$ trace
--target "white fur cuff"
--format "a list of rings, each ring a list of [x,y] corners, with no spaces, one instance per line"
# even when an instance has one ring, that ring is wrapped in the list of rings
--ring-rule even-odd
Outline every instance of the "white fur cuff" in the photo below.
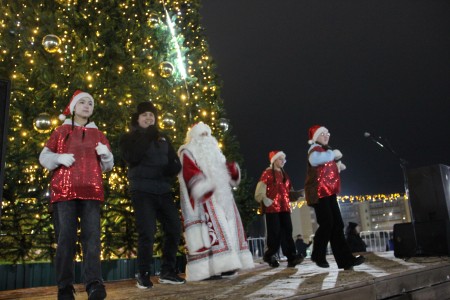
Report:
[[[203,176],[197,176],[191,180],[190,188],[192,197],[197,201],[201,201],[204,197],[207,194],[214,191],[215,190],[215,186],[213,182]]]

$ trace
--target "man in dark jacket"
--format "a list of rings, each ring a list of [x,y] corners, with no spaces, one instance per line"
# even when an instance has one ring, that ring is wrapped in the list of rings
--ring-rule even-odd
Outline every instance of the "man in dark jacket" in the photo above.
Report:
[[[136,276],[138,288],[150,288],[154,285],[150,280],[150,265],[153,254],[154,237],[156,232],[156,219],[160,222],[164,231],[163,252],[159,283],[182,284],[186,282],[176,274],[176,256],[181,234],[181,224],[179,214],[171,193],[172,181],[182,168],[177,155],[169,139],[160,133],[156,124],[157,118],[157,111],[151,102],[142,102],[137,107],[137,111],[132,115],[131,130],[122,136],[120,146],[123,158],[129,166],[128,172],[129,188],[135,215],[136,226],[138,233],[138,272]]]

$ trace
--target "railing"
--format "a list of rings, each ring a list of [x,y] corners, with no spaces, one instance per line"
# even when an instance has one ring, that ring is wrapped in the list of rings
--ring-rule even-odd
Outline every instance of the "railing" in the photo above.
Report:
[[[366,251],[369,252],[378,252],[393,251],[393,230],[386,230],[384,231],[363,231],[359,233],[361,237],[367,246]],[[265,237],[258,237],[256,238],[248,238],[247,241],[249,245],[249,248],[254,258],[260,258],[263,256],[265,248]],[[310,253],[312,250],[313,244],[308,249],[307,253],[308,253],[307,257],[309,257]],[[327,254],[332,254],[330,245],[328,245],[327,250]],[[278,254],[279,258],[283,259],[283,255],[280,248],[280,250]],[[310,240],[313,240],[314,235],[310,235]]]
[[[265,237],[259,237],[257,238],[248,238],[247,241],[249,245],[249,249],[252,254],[254,258],[262,258],[264,254],[265,248]],[[283,261],[287,260],[288,259],[284,256],[280,246],[280,248],[277,254],[275,254],[278,260]],[[307,258],[310,254],[309,248],[308,247],[307,254]]]
[[[360,236],[367,246],[367,252],[376,252],[393,251],[393,230],[386,230],[384,231],[364,231],[360,232]]]
[[[247,239],[247,240],[249,247],[249,249],[252,254],[254,258],[260,258],[263,256],[265,247],[265,237],[251,238],[251,237]]]

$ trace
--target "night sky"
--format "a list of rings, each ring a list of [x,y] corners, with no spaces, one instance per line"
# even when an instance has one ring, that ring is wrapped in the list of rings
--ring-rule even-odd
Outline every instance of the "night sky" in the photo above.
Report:
[[[303,188],[305,177],[308,127],[317,123],[328,128],[331,133],[330,145],[342,152],[347,169],[342,174],[342,195],[353,195],[404,192],[404,182],[399,159],[363,135],[368,132],[389,142],[398,155],[408,161],[410,169],[436,164],[450,164],[450,1],[418,0],[371,0],[320,1],[282,0],[273,1],[251,0],[204,0],[201,14],[212,56],[217,65],[217,71],[223,83],[222,95],[233,134],[237,136],[244,159],[244,167],[256,183],[262,171],[268,166],[268,151],[283,150],[287,155],[286,171],[290,176],[296,189]]]

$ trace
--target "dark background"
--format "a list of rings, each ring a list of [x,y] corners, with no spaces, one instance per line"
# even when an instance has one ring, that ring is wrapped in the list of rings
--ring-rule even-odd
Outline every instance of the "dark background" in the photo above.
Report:
[[[350,195],[404,192],[403,177],[399,159],[364,136],[364,131],[384,138],[400,156],[409,162],[408,169],[435,164],[450,164],[450,1],[363,0],[323,1],[280,0],[274,1],[252,0],[203,0],[202,18],[213,58],[217,64],[217,70],[223,82],[222,94],[233,131],[238,138],[245,161],[243,168],[257,181],[261,173],[268,165],[268,152],[275,149],[284,151],[287,155],[286,169],[296,189],[303,187],[305,177],[308,128],[314,124],[325,125],[331,132],[330,145],[341,150],[347,169],[342,174],[342,194]]]

